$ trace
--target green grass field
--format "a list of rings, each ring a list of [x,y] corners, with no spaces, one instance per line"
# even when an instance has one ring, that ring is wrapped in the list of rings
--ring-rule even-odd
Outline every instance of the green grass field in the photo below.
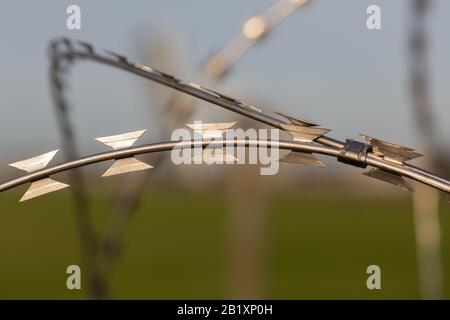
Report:
[[[264,297],[277,299],[354,298],[367,298],[408,299],[419,298],[419,291],[411,203],[408,197],[349,197],[285,194],[271,196],[267,220],[267,241]],[[227,298],[228,271],[225,229],[227,210],[226,199],[218,192],[178,192],[175,198],[169,198],[167,190],[151,190],[127,227],[123,255],[108,276],[112,298],[152,298],[215,299]],[[65,286],[67,265],[80,263],[77,237],[69,192],[60,192],[22,204],[16,203],[19,193],[9,192],[0,195],[1,208],[0,239],[0,298],[84,298],[83,291],[68,291]],[[450,298],[450,208],[443,201],[441,213],[446,298]],[[382,270],[382,291],[369,291],[366,287],[366,266],[378,264]],[[101,232],[108,218],[108,197],[98,196],[94,199],[96,228]]]

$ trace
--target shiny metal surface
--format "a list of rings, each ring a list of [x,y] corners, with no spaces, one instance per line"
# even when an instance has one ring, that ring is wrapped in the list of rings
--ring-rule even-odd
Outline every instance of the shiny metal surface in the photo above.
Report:
[[[58,149],[53,151],[52,151],[32,158],[17,162],[8,165],[27,172],[32,172],[46,167],[48,164],[54,157],[59,150]]]
[[[314,144],[291,141],[250,140],[228,140],[206,141],[173,141],[146,145],[101,153],[85,157],[33,172],[19,178],[8,181],[0,185],[0,192],[4,191],[29,182],[72,169],[104,161],[120,158],[126,158],[141,154],[165,151],[169,151],[175,148],[182,148],[202,146],[219,147],[230,144],[229,145],[250,147],[254,146],[271,147],[277,147],[281,149],[301,152],[321,154],[337,158],[340,156],[340,150],[335,148]],[[428,176],[386,161],[382,159],[375,159],[367,158],[366,161],[368,165],[404,176],[446,192],[450,194],[450,182],[431,179]]]
[[[400,187],[406,190],[410,191],[414,191],[414,188],[402,177],[398,175],[385,171],[378,169],[372,169],[368,171],[363,173],[363,175],[377,179]]]
[[[373,152],[375,155],[383,157],[383,159],[397,163],[402,164],[406,161],[414,159],[422,156],[423,155],[413,151],[414,149],[389,142],[371,137],[366,135],[360,134],[373,148]]]
[[[150,169],[153,167],[133,157],[128,157],[130,158],[117,159],[111,166],[102,176],[103,177],[111,176],[126,173]],[[139,131],[104,137],[94,139],[110,147],[114,150],[118,150],[131,147],[147,130],[139,130]]]
[[[138,131],[111,136],[98,138],[94,139],[110,147],[115,150],[126,148],[131,146],[147,131],[145,130],[142,130]]]
[[[64,183],[53,180],[49,178],[45,178],[31,183],[30,187],[28,189],[19,201],[19,202],[23,202],[40,196],[49,193],[69,187],[69,185]]]
[[[290,152],[290,153],[280,158],[280,162],[290,163],[297,164],[312,166],[315,166],[325,168],[326,166],[323,162],[310,153],[298,152]]]
[[[32,182],[30,186],[20,200],[22,202],[45,194],[62,189],[69,187],[69,185],[44,177],[43,179],[30,181]],[[59,150],[58,149],[26,160],[25,160],[10,164],[11,166],[30,173],[35,172],[46,167],[49,163],[52,160]]]
[[[292,137],[294,141],[305,142],[312,142],[318,138],[322,136],[331,130],[330,129],[320,128],[309,126],[302,126],[291,124],[281,124],[281,127]]]
[[[275,111],[274,113],[279,115],[287,119],[291,124],[300,126],[307,127],[318,126],[318,124],[296,117],[287,114],[282,112]]]
[[[270,115],[261,112],[260,108],[251,106],[241,101],[192,83],[183,81],[150,67],[131,62],[124,56],[109,52],[105,55],[96,52],[92,46],[85,43],[72,42],[66,38],[52,43],[52,53],[60,62],[72,63],[77,59],[98,62],[124,70],[214,104],[266,124],[285,131],[293,136],[294,142],[280,141],[281,142],[252,140],[212,141],[219,146],[223,143],[232,143],[247,146],[263,145],[274,146],[293,151],[324,154],[335,157],[347,157],[342,151],[345,147],[345,143],[323,135],[331,130],[317,127],[314,123],[281,113],[277,113],[288,120],[282,121]],[[370,137],[364,136],[373,147],[374,151],[358,157],[364,160],[365,164],[375,167],[385,172],[413,179],[448,193],[450,192],[450,185],[449,180],[422,169],[405,163],[410,160],[420,155],[411,149]],[[45,177],[49,175],[81,166],[112,159],[131,157],[137,154],[164,151],[187,143],[173,142],[168,142],[112,151],[67,162],[57,166],[36,171],[25,176],[0,185],[0,192],[21,184]],[[185,146],[192,146],[195,142],[190,142]]]
[[[194,140],[190,141],[172,141],[152,144],[105,152],[89,156],[66,162],[30,173],[19,178],[0,184],[0,192],[16,187],[23,184],[69,170],[76,168],[114,159],[131,157],[142,154],[166,151],[176,148],[207,147],[205,146],[221,148],[225,145],[252,147],[260,146],[265,147],[278,147],[281,149],[289,150],[312,153],[312,152],[336,157],[339,155],[339,151],[329,147],[304,143],[287,141],[251,140],[227,140],[199,141]]]
[[[190,128],[202,136],[202,139],[210,140],[213,139],[221,138],[226,131],[227,130],[233,127],[236,123],[237,122],[231,122],[229,123],[200,123],[186,124],[186,126]]]

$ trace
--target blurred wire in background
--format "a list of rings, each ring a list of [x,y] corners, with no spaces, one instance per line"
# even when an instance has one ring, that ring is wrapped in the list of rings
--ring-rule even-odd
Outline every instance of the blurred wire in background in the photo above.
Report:
[[[269,233],[267,199],[271,194],[261,188],[252,168],[240,167],[226,174],[225,195],[227,201],[225,216],[226,222],[224,240],[226,244],[227,287],[225,291],[230,298],[247,298],[264,297],[268,279],[266,255],[271,255],[266,245],[277,239],[268,239]],[[167,155],[163,153],[149,157],[155,168],[147,173],[126,176],[119,189],[113,193],[111,213],[105,233],[97,235],[94,231],[93,222],[83,184],[79,182],[79,171],[73,171],[74,201],[84,268],[88,276],[89,298],[104,298],[110,296],[108,271],[121,260],[125,259],[122,249],[133,252],[133,248],[124,245],[124,241],[134,235],[125,236],[125,230],[130,221],[133,225],[136,219],[130,219],[139,208],[139,204],[148,205],[145,200],[149,197],[148,190],[144,190],[150,178],[155,178],[158,174],[174,184],[182,179],[173,180],[174,170],[168,170],[167,161],[163,161]],[[415,117],[422,148],[430,163],[423,164],[449,176],[449,159],[433,118],[434,113],[431,107],[428,61],[428,40],[426,21],[430,0],[414,0],[405,4],[411,9],[410,41],[407,53],[410,59],[411,109]],[[439,196],[435,191],[418,186],[417,192],[413,194],[414,215],[409,207],[399,210],[415,222],[416,252],[409,255],[417,260],[422,298],[443,298],[443,274],[441,248],[441,227],[439,221]],[[200,84],[211,87],[224,80],[235,65],[249,49],[267,37],[275,26],[306,1],[285,0],[276,2],[267,12],[251,17],[244,22],[237,36],[222,50],[205,61],[194,79]],[[196,114],[198,104],[194,98],[158,87],[159,92],[150,92],[146,86],[145,91],[149,104],[158,105],[157,113],[149,109],[149,118],[159,114],[158,126],[151,126],[152,134],[167,138],[173,128],[183,126],[186,120]],[[173,46],[173,39],[162,34],[161,41],[152,37],[151,46],[141,47],[144,62],[154,65],[161,58],[161,70],[169,70],[175,74],[183,74],[177,70],[185,54],[185,50]],[[59,125],[68,159],[77,157],[76,134],[69,120],[70,107],[63,91],[65,83],[56,74],[51,73]],[[291,275],[286,275],[286,266],[281,264],[278,271],[289,284],[292,279],[305,277],[314,278],[314,273],[300,267],[311,261],[303,257]],[[300,217],[292,216],[280,228],[282,234],[289,229],[290,221],[296,221],[294,235],[306,225],[302,215],[315,211],[313,207],[296,210]],[[214,181],[224,180],[223,168],[214,167]],[[341,219],[335,221],[345,221],[347,211],[355,210],[352,203],[339,212]],[[287,183],[299,183],[291,176],[283,182],[283,192],[290,190]],[[412,237],[404,239],[400,235],[392,242],[413,244]],[[333,280],[338,282],[345,277],[346,268],[343,273],[335,272]],[[402,266],[415,271],[415,262],[401,262]],[[321,91],[330,90],[321,79],[317,85]],[[97,195],[92,195],[92,211],[97,217],[95,202]],[[152,214],[161,209],[150,205],[145,210]],[[331,184],[333,172],[327,174],[327,182],[320,186]],[[307,183],[319,183],[320,173]],[[312,279],[313,288],[320,287],[320,280]],[[320,233],[321,239],[333,233],[329,230]],[[251,200],[244,202],[241,195],[245,192]],[[375,220],[382,216],[381,212],[372,212]],[[303,278],[295,288],[307,286]],[[323,243],[314,237],[320,252]],[[307,256],[310,252],[303,248],[299,254]],[[368,193],[377,193],[381,188],[374,187]],[[320,230],[326,230],[327,224],[321,221]],[[362,181],[355,181],[356,188],[360,190]],[[412,233],[414,226],[402,225]],[[332,276],[331,271],[324,271],[321,275]],[[275,56],[269,55],[268,61],[278,60]],[[386,221],[395,221],[395,217],[385,217]],[[266,91],[279,92],[278,88],[274,87]],[[240,125],[245,128],[249,123],[242,121]],[[351,226],[356,228],[358,221],[352,221]],[[310,45],[314,53],[318,50],[314,45]],[[287,211],[295,210],[296,206],[292,205]],[[212,178],[207,174],[203,174],[202,178]],[[387,207],[396,213],[396,207]],[[139,44],[149,43],[147,38]],[[184,66],[191,66],[190,62],[184,62]],[[351,8],[346,6],[344,11],[349,12]],[[301,97],[289,95],[301,101]],[[276,264],[277,259],[272,257],[272,262]],[[384,235],[390,232],[385,227]],[[329,103],[324,99],[317,99],[322,102]],[[344,89],[342,95],[349,95]],[[259,99],[262,92],[256,92]],[[359,200],[359,195],[351,195]],[[338,226],[334,232],[340,232]],[[368,103],[366,110],[371,110]],[[349,204],[352,196],[348,195]],[[333,251],[328,244],[328,251]],[[366,184],[372,187],[371,181]],[[268,102],[265,95],[263,101]],[[331,212],[334,208],[326,208]],[[444,228],[442,234],[446,236]]]
[[[418,139],[426,155],[427,166],[448,175],[449,171],[449,159],[445,153],[445,149],[440,143],[437,126],[433,118],[432,105],[429,91],[428,42],[427,22],[430,4],[430,0],[415,0],[411,2],[410,43],[410,76],[412,109],[419,135]],[[421,295],[423,299],[443,299],[443,277],[441,245],[441,229],[439,211],[439,192],[419,185],[417,192],[413,193],[413,203],[417,257]]]
[[[113,205],[111,219],[109,226],[104,235],[99,240],[92,230],[92,224],[90,218],[88,197],[86,193],[81,172],[78,170],[71,173],[74,197],[75,211],[79,226],[79,237],[87,271],[91,279],[88,283],[89,297],[100,299],[108,297],[106,275],[119,256],[121,250],[125,228],[132,213],[136,210],[150,176],[156,173],[158,168],[163,168],[162,163],[167,156],[164,152],[152,157],[155,168],[146,173],[127,178],[120,189],[112,198]],[[201,71],[197,81],[206,87],[211,87],[224,78],[241,57],[251,48],[270,33],[270,31],[297,9],[310,0],[279,0],[263,14],[249,18],[243,25],[239,33],[223,50],[206,61]],[[78,156],[76,144],[76,134],[69,117],[68,112],[69,106],[64,91],[62,75],[66,70],[59,65],[57,60],[53,58],[51,72],[55,110],[62,137],[62,141],[67,159],[73,159]],[[172,93],[165,105],[159,130],[161,136],[168,137],[173,129],[181,127],[193,112],[195,99],[180,93]],[[241,254],[237,253],[237,257],[247,256],[248,250],[241,244],[233,246],[233,250],[245,250]],[[251,289],[247,297],[261,294]],[[252,221],[247,225],[256,226],[260,224],[256,221]],[[257,220],[261,217],[253,212],[252,218]],[[243,210],[237,209],[234,217],[241,214]],[[231,281],[236,284],[244,284],[243,281]],[[175,61],[166,61],[171,66]],[[250,272],[246,275],[250,277],[255,274]],[[233,266],[240,261],[238,257]],[[238,222],[238,230],[242,225]],[[238,269],[246,267],[239,265]],[[145,56],[150,55],[144,51]],[[262,264],[261,260],[256,264]],[[241,291],[247,291],[244,287]],[[231,256],[235,257],[234,251]]]

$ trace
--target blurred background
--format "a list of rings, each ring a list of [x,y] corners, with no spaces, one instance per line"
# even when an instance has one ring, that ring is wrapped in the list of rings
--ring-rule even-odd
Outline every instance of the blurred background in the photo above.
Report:
[[[24,203],[17,203],[26,186],[0,194],[0,298],[135,298],[139,299],[192,298],[354,299],[359,298],[415,299],[450,298],[450,211],[446,196],[419,186],[413,194],[396,187],[361,175],[362,170],[337,164],[334,160],[321,157],[328,169],[283,163],[277,176],[260,176],[258,166],[175,166],[163,154],[142,157],[156,169],[103,180],[99,178],[111,162],[76,170],[82,195],[74,198],[70,188]],[[0,2],[0,168],[1,182],[17,177],[20,173],[7,165],[60,147],[66,151],[68,143],[62,132],[49,81],[49,41],[61,36],[77,39],[126,55],[130,59],[203,85],[261,108],[264,112],[282,111],[332,128],[331,136],[339,139],[356,138],[359,132],[414,148],[427,156],[413,162],[448,177],[450,74],[450,42],[446,31],[450,28],[450,2],[443,0],[406,0],[286,1],[267,0],[227,1],[37,1],[9,0]],[[149,132],[138,141],[144,143],[169,140],[171,130],[194,120],[223,122],[238,121],[241,128],[256,127],[257,123],[120,71],[85,61],[72,67],[64,90],[77,156],[106,150],[92,138],[148,128]],[[82,266],[82,291],[69,291],[66,287],[66,268],[73,263]],[[382,267],[382,290],[368,290],[366,268],[373,264]],[[66,8],[73,3],[81,7],[81,30],[66,29]],[[367,30],[368,5],[380,6],[382,30]],[[263,24],[276,16],[281,19],[275,27]],[[69,174],[59,174],[59,180],[72,179]]]

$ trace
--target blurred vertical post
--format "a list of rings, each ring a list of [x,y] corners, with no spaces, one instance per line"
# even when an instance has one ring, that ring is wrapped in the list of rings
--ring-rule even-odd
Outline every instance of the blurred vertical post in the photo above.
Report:
[[[236,64],[248,51],[262,40],[279,24],[299,8],[307,4],[310,0],[278,0],[270,8],[260,15],[254,16],[246,20],[237,36],[230,41],[222,50],[205,61],[204,65],[197,80],[201,85],[212,87],[225,78]],[[129,178],[117,195],[113,211],[111,224],[103,240],[103,253],[109,264],[118,257],[123,237],[124,227],[143,195],[145,186],[148,180],[158,169],[164,154],[153,155],[154,169],[134,178]],[[262,199],[260,190],[253,185],[242,184],[241,192],[235,193],[232,187],[229,195],[237,198],[230,201],[232,209],[231,218],[232,225],[236,227],[236,232],[241,235],[249,231],[256,236],[252,241],[258,241],[254,248],[258,252],[263,252],[256,247],[263,243],[262,230],[259,225],[263,224],[262,211],[251,206],[261,207]],[[196,99],[181,93],[175,93],[170,95],[163,111],[164,120],[159,131],[164,135],[169,134],[171,130],[178,127],[194,113]],[[239,258],[247,253],[247,248],[241,246],[242,241],[236,241],[242,237],[237,237],[231,245],[233,251],[231,255],[233,273],[233,292],[242,292],[245,296],[255,298],[261,295],[259,280],[255,280],[252,289],[238,288],[240,277],[236,270],[242,268],[249,271],[249,275],[255,274],[252,265],[247,265],[243,259],[241,264]],[[254,195],[249,201],[249,206],[243,205],[242,192],[248,192]],[[239,228],[246,225],[241,223],[246,216],[251,222],[255,231]],[[240,174],[232,180],[235,186],[240,185],[243,180]],[[247,262],[251,258],[253,264],[262,260],[255,255],[246,259]],[[157,56],[168,58],[167,54],[163,52]],[[241,294],[231,294],[236,297],[241,296]],[[170,58],[165,62],[173,63]],[[145,56],[149,56],[149,52],[144,52]]]
[[[269,188],[264,184],[258,182],[259,176],[259,166],[238,165],[228,177],[227,182],[228,209],[227,216],[226,232],[227,238],[228,278],[227,295],[232,299],[263,299],[266,286],[265,280],[266,274],[267,230],[266,226],[267,216],[267,196]],[[242,127],[246,126],[246,121],[240,121]]]
[[[73,203],[74,213],[80,245],[80,253],[82,261],[83,270],[87,275],[87,294],[88,298],[97,299],[105,299],[108,295],[107,285],[100,267],[96,260],[97,248],[97,240],[92,223],[91,218],[90,206],[86,190],[86,184],[80,170],[71,171],[69,173],[70,182],[73,198]],[[65,88],[63,76],[64,70],[61,65],[57,50],[57,46],[53,46],[50,53],[51,61],[49,71],[51,86],[51,91],[54,104],[54,110],[58,124],[66,160],[72,160],[78,158],[78,152],[75,129],[72,127],[69,116],[69,107],[65,94]]]
[[[439,211],[439,195],[437,191],[425,186],[417,186],[417,192],[413,193],[413,201],[416,247],[421,295],[422,299],[443,299],[443,289],[442,284],[443,276],[441,256],[441,241]],[[426,18],[430,2],[426,0],[413,0],[412,5],[412,12],[410,42],[410,66],[412,107],[416,122],[421,143],[425,150],[431,166],[436,167],[438,162],[436,155],[439,148],[435,141],[435,130],[433,123],[429,93],[428,88],[427,41]]]
[[[265,256],[267,239],[266,232],[267,206],[266,200],[267,188],[257,182],[258,172],[251,167],[237,167],[228,180],[227,190],[229,207],[227,228],[228,264],[228,294],[230,299],[259,299],[264,298],[265,285],[264,281],[266,272]],[[208,70],[213,74],[224,71],[222,66],[234,64],[250,47],[268,35],[273,28],[298,8],[306,4],[309,0],[282,0],[277,2],[262,15],[250,17],[243,25],[242,31],[222,52],[211,59]],[[253,125],[242,119],[239,124],[243,128]]]

